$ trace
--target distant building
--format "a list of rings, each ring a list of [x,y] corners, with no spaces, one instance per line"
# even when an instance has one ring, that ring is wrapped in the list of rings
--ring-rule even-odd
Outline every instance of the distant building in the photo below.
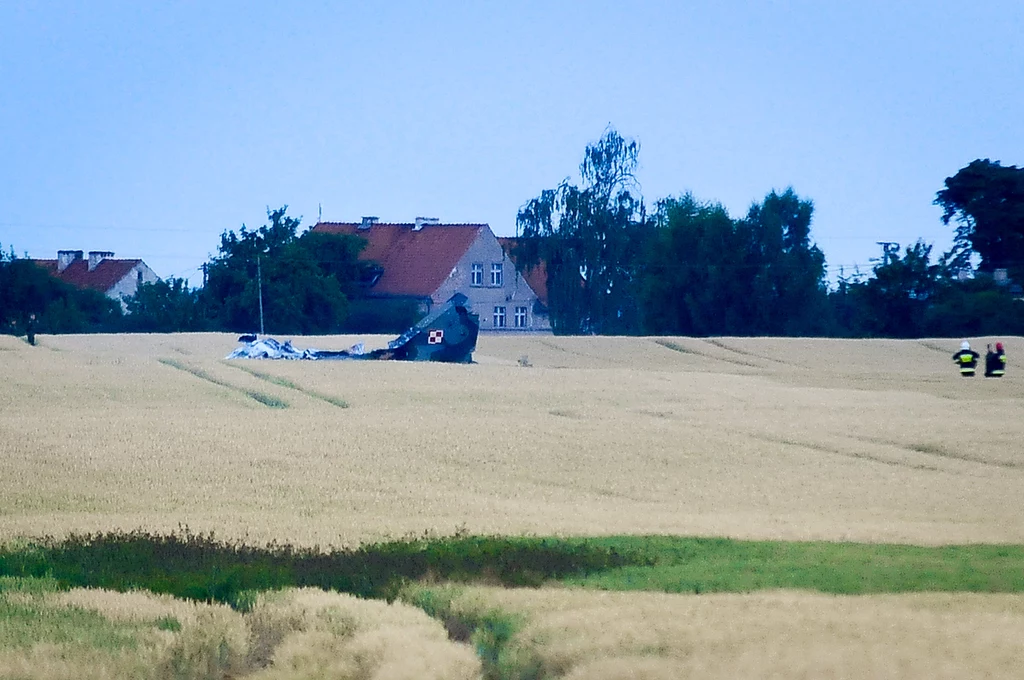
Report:
[[[545,311],[548,307],[548,292],[546,263],[542,261],[532,268],[523,267],[516,259],[514,252],[518,240],[513,237],[498,237],[497,239],[506,254],[521,273],[537,296],[540,303],[544,306]]]
[[[79,288],[96,290],[121,303],[122,308],[126,308],[126,299],[134,295],[140,284],[159,282],[159,277],[140,259],[115,259],[112,251],[89,251],[87,260],[82,250],[59,250],[56,260],[35,260],[36,264],[48,270],[52,276],[64,282]]]
[[[412,223],[381,223],[371,216],[357,223],[320,222],[311,229],[314,233],[355,235],[368,242],[359,258],[378,264],[379,268],[369,286],[369,296],[412,299],[420,303],[422,312],[443,303],[458,291],[468,297],[470,309],[480,316],[480,331],[550,331],[547,306],[515,266],[487,224],[442,224],[434,218],[418,218]]]

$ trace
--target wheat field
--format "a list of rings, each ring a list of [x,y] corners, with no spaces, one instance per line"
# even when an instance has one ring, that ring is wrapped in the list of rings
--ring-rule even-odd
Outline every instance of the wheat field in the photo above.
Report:
[[[474,365],[373,362],[224,361],[236,340],[225,334],[42,336],[37,348],[11,337],[0,337],[0,539],[113,529],[171,531],[180,526],[225,537],[334,547],[422,533],[579,534],[683,534],[775,539],[816,539],[916,543],[1024,542],[1024,380],[1013,367],[1024,340],[1003,337],[1011,364],[1005,379],[960,379],[951,358],[959,343],[953,340],[887,341],[813,339],[480,337]],[[296,347],[342,348],[364,337],[295,338]]]
[[[362,600],[352,596],[309,589],[291,589],[260,595],[245,615],[223,605],[192,603],[143,592],[120,593],[93,589],[76,589],[60,592],[44,583],[0,577],[0,678],[24,680],[219,680],[244,677],[253,680],[311,680],[319,677],[352,680],[480,680],[481,664],[469,646],[450,641],[441,623],[428,617],[422,610],[404,604]]]
[[[486,587],[448,588],[452,612],[464,616],[499,610],[520,621],[521,629],[514,635],[501,660],[509,677],[564,678],[568,680],[667,680],[691,678],[731,680],[736,678],[835,679],[849,678],[955,680],[966,678],[1020,678],[1024,644],[1024,599],[1018,595],[924,594],[889,596],[837,597],[814,593],[781,591],[740,594],[684,595],[584,591],[568,589],[510,590]]]
[[[1024,541],[1024,383],[1013,367],[1024,340],[1004,337],[1011,366],[1004,380],[960,379],[950,358],[959,341],[853,341],[806,339],[578,338],[482,336],[473,366],[397,363],[226,361],[233,335],[42,336],[38,347],[0,336],[0,541],[110,529],[214,532],[219,538],[341,547],[383,538],[463,532],[548,535],[668,534],[932,544]],[[1024,608],[1020,595],[932,594],[842,597],[792,592],[702,595],[469,587],[452,590],[454,607],[464,612],[500,612],[520,622],[503,661],[545,678],[806,677],[1019,677]],[[143,594],[96,591],[20,595],[7,584],[6,604],[46,623],[71,611],[72,642],[53,642],[54,628],[0,621],[0,674],[30,678],[81,677],[479,678],[480,662],[420,611],[311,590],[263,596],[249,614]],[[295,345],[341,349],[364,337],[295,338]]]

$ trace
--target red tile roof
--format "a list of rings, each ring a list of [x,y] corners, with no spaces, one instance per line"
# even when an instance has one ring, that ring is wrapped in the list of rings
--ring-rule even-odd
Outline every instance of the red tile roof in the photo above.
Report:
[[[57,271],[57,260],[33,260],[37,265],[49,271],[51,275],[60,280],[79,288],[87,288],[106,293],[126,276],[142,260],[136,259],[120,259],[104,258],[92,271],[88,271],[88,261],[84,259],[75,260],[61,272]]]
[[[357,235],[368,242],[359,259],[377,262],[383,269],[383,273],[372,289],[374,293],[429,297],[441,286],[482,230],[490,228],[485,224],[428,224],[416,231],[413,223],[376,223],[366,229],[361,229],[359,223],[320,222],[311,228],[315,233]]]
[[[522,266],[517,261],[513,251],[517,243],[517,239],[513,237],[498,237],[497,239],[507,255],[522,275],[541,303],[546,307],[548,306],[548,296],[546,264],[543,260],[529,270]]]

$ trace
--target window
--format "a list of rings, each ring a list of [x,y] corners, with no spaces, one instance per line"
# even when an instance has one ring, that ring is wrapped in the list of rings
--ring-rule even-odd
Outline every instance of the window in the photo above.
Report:
[[[502,263],[492,263],[491,268],[491,274],[490,285],[499,287],[503,285],[503,278]]]
[[[482,286],[483,266],[481,263],[473,263],[471,266],[471,280],[470,284],[473,286]]]
[[[493,316],[493,326],[496,328],[501,328],[506,327],[506,308],[503,306],[495,306]]]
[[[514,325],[517,328],[525,328],[527,325],[527,306],[515,306]]]
[[[137,285],[141,285],[143,282],[143,272],[138,270],[137,275]]]

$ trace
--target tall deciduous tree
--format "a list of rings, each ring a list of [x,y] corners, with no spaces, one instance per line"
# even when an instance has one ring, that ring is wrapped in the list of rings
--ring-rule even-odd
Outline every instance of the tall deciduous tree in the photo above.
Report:
[[[740,277],[743,251],[735,223],[721,204],[699,202],[690,193],[678,198],[670,198],[659,202],[655,220],[657,226],[648,248],[643,286],[643,303],[645,332],[656,334],[689,335],[740,334],[746,325],[744,297],[749,293]]]
[[[752,275],[750,300],[752,304],[750,332],[757,334],[782,335],[798,335],[819,334],[826,331],[827,289],[825,282],[825,254],[811,241],[810,234],[814,203],[799,198],[791,187],[781,194],[773,190],[761,203],[752,205],[740,227],[749,250],[745,262],[752,266],[741,268],[741,273]]]
[[[945,180],[945,188],[938,192],[935,203],[944,209],[942,220],[946,225],[955,218],[957,225],[955,234],[952,264],[959,269],[970,269],[970,254],[975,253],[981,257],[980,270],[990,272],[997,268],[1009,268],[1019,277],[1024,276],[1024,169],[1013,166],[1002,166],[999,162],[978,159]]]
[[[523,206],[517,216],[520,244],[517,254],[529,268],[545,261],[548,274],[548,294],[553,331],[562,334],[592,333],[611,334],[635,333],[638,329],[637,300],[639,262],[644,228],[643,204],[634,174],[638,162],[639,144],[609,128],[597,143],[587,146],[580,168],[582,186],[577,186],[565,180],[554,189],[546,190]]]
[[[344,291],[353,289],[361,266],[356,260],[361,246],[355,237],[333,235],[329,237],[298,235],[300,220],[287,216],[287,206],[268,212],[268,224],[251,231],[243,225],[238,234],[226,232],[222,235],[219,253],[209,265],[203,297],[213,327],[239,331],[259,330],[260,284],[261,280],[265,327],[268,332],[305,334],[335,332],[341,329],[348,311],[348,299]]]
[[[809,240],[813,206],[789,189],[782,194],[773,191],[761,202],[751,206],[745,219],[733,220],[721,204],[700,202],[689,194],[660,201],[655,222],[657,227],[648,252],[643,291],[645,330],[651,333],[707,335],[797,335],[820,334],[828,332],[827,295],[824,279],[824,254]]]

